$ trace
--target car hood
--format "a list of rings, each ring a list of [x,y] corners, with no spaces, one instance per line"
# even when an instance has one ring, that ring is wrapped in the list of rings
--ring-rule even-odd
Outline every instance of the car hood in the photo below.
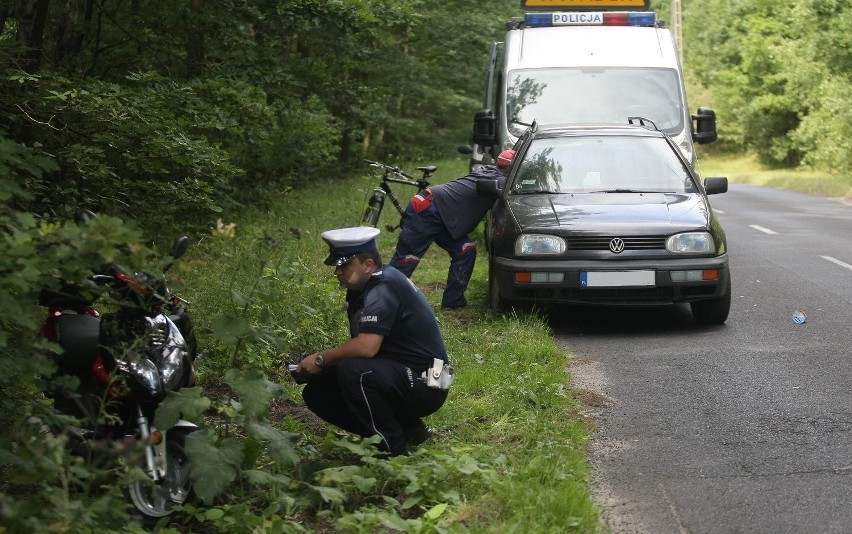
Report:
[[[668,234],[679,231],[708,228],[710,217],[708,204],[700,194],[634,193],[590,193],[586,194],[556,194],[512,195],[505,197],[508,207],[522,231],[528,231],[538,228],[551,231],[558,228],[568,231],[586,231],[598,234],[607,233],[635,234],[640,233]]]

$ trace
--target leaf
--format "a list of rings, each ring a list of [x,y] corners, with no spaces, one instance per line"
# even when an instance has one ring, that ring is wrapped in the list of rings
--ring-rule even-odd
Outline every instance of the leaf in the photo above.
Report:
[[[240,339],[248,337],[252,330],[250,322],[244,318],[225,315],[221,315],[214,318],[211,324],[211,331],[214,338],[220,341],[227,346],[235,346]]]
[[[438,519],[446,510],[449,504],[445,503],[440,503],[427,510],[424,515],[427,519],[434,520]]]
[[[382,524],[388,528],[405,532],[412,530],[410,522],[394,513],[381,513],[380,516]]]
[[[299,459],[293,445],[294,438],[298,438],[298,434],[281,431],[269,425],[255,422],[247,425],[246,430],[248,435],[255,439],[266,443],[270,457],[282,464],[289,466],[294,466]]]
[[[225,511],[220,508],[213,508],[205,511],[204,515],[204,519],[208,521],[214,521],[220,519],[225,516]]]
[[[195,492],[204,503],[210,504],[214,498],[221,494],[236,477],[244,453],[242,444],[239,439],[231,437],[219,441],[212,431],[204,429],[191,433],[186,440],[186,448],[190,464],[190,474]]]
[[[231,290],[231,295],[234,302],[238,307],[244,307],[251,303],[251,299],[250,297],[235,289]]]
[[[199,386],[192,388],[186,388],[176,391],[169,391],[166,397],[157,408],[154,420],[154,425],[161,430],[167,430],[171,428],[183,417],[190,421],[199,420],[205,411],[210,407],[211,403],[209,398],[202,396],[202,390]]]
[[[282,489],[288,489],[293,481],[289,476],[272,474],[266,471],[258,470],[248,470],[244,472],[245,479],[251,484],[258,487],[269,486],[278,487]]]
[[[418,504],[423,501],[423,495],[413,495],[405,499],[401,507],[403,510],[407,510]]]
[[[257,418],[263,416],[271,399],[280,395],[282,391],[282,387],[266,379],[261,370],[252,368],[243,371],[234,369],[227,371],[225,381],[240,395],[241,413],[249,417]]]
[[[317,492],[323,501],[327,503],[342,504],[346,499],[346,494],[342,491],[336,488],[325,487],[321,486],[312,486],[309,487]]]

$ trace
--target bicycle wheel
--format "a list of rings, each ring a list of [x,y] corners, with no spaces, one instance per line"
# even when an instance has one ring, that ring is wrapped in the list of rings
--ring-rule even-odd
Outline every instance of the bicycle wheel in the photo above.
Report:
[[[378,192],[374,192],[368,202],[368,204],[361,221],[363,225],[376,227],[382,210],[384,199],[384,195]]]

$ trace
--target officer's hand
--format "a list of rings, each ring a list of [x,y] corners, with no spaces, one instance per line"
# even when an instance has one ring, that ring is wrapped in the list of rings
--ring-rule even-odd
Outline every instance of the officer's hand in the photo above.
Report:
[[[319,373],[323,370],[318,366],[316,364],[316,358],[318,353],[313,353],[302,360],[297,367],[296,372],[302,374],[314,375]]]

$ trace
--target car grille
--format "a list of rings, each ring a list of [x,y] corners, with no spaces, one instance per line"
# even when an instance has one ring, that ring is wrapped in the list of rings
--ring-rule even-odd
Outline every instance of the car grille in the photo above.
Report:
[[[564,238],[568,245],[568,250],[573,250],[604,251],[609,250],[610,241],[617,237],[623,240],[625,246],[624,250],[644,250],[665,249],[666,236],[572,236]]]
[[[591,289],[569,288],[551,288],[519,289],[516,296],[520,300],[531,301],[597,304],[668,304],[678,302],[689,301],[713,296],[716,289],[712,286],[678,288],[673,287],[633,288],[599,288]]]

